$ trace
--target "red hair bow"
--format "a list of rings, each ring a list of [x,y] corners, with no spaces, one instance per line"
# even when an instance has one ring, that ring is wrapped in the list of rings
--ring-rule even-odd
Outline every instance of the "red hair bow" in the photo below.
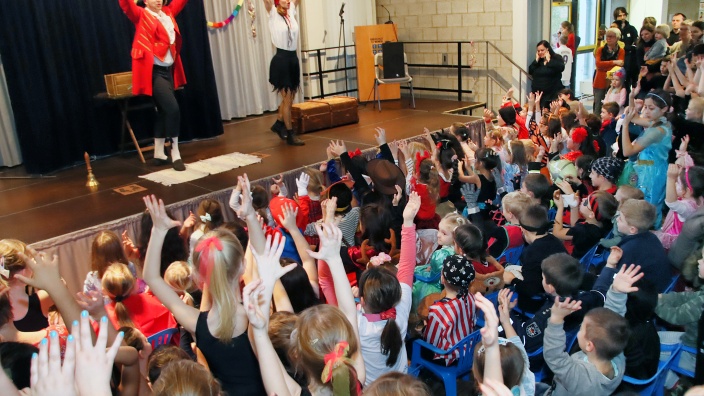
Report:
[[[588,135],[588,134],[587,130],[583,127],[579,127],[575,129],[574,130],[571,137],[573,142],[577,144],[580,144],[585,141]]]
[[[351,159],[357,156],[362,155],[362,153],[360,149],[358,148],[354,151],[350,151],[349,150],[348,155],[350,158]]]
[[[396,309],[393,307],[389,309],[385,311],[384,311],[379,314],[381,319],[384,320],[392,319],[396,319]]]
[[[416,152],[415,157],[416,155],[415,162],[415,170],[416,174],[420,174],[420,166],[422,161],[431,157],[430,153],[427,151],[423,151],[423,153],[419,152]]]
[[[349,351],[349,346],[348,342],[344,341],[339,341],[335,346],[332,352],[329,353],[324,356],[324,361],[325,365],[321,375],[321,379],[323,383],[329,383],[332,379],[334,368],[348,359],[347,355]]]
[[[437,149],[441,149],[443,144],[441,143],[443,142],[438,142],[436,145]]]
[[[200,241],[195,248],[195,252],[201,253],[199,259],[199,272],[202,279],[206,284],[209,284],[211,271],[212,271],[213,261],[210,256],[211,251],[214,246],[218,251],[222,251],[223,247],[221,241],[215,236],[213,236]]]

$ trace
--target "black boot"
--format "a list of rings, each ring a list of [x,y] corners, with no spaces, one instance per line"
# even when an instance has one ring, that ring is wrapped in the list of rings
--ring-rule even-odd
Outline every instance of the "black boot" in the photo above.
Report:
[[[271,130],[271,131],[277,133],[282,140],[287,138],[285,123],[282,121],[278,120],[272,125]]]
[[[293,129],[287,131],[287,136],[286,140],[288,145],[297,146],[302,146],[306,144],[296,136],[296,134]]]

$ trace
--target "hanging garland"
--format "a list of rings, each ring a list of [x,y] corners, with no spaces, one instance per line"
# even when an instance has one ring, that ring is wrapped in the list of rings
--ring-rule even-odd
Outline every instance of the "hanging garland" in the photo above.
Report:
[[[238,14],[244,3],[244,0],[238,0],[238,3],[234,9],[232,13],[226,20],[219,22],[213,22],[207,21],[207,26],[210,28],[216,29],[224,27],[228,25]]]

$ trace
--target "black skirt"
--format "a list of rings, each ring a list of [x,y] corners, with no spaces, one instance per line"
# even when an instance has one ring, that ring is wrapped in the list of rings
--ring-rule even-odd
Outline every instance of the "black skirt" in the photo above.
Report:
[[[269,81],[273,86],[275,92],[298,92],[300,85],[300,66],[296,51],[289,51],[277,48],[277,52],[272,59],[270,64]]]

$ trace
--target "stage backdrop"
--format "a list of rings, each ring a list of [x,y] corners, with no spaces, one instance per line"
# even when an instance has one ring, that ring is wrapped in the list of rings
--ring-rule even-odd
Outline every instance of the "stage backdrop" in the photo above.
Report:
[[[83,0],[33,0],[29,1],[4,1],[0,15],[0,49],[22,154],[28,173],[44,173],[72,165],[81,160],[85,150],[94,155],[107,155],[117,151],[120,139],[120,122],[118,108],[110,101],[96,101],[93,96],[106,90],[103,75],[131,70],[130,50],[135,28],[123,13],[116,0],[93,1]],[[181,140],[212,137],[223,133],[204,10],[203,0],[190,0],[177,19],[183,38],[182,58],[188,85],[176,94],[181,108]],[[130,119],[138,136],[150,137],[153,117],[153,110],[132,113]]]

